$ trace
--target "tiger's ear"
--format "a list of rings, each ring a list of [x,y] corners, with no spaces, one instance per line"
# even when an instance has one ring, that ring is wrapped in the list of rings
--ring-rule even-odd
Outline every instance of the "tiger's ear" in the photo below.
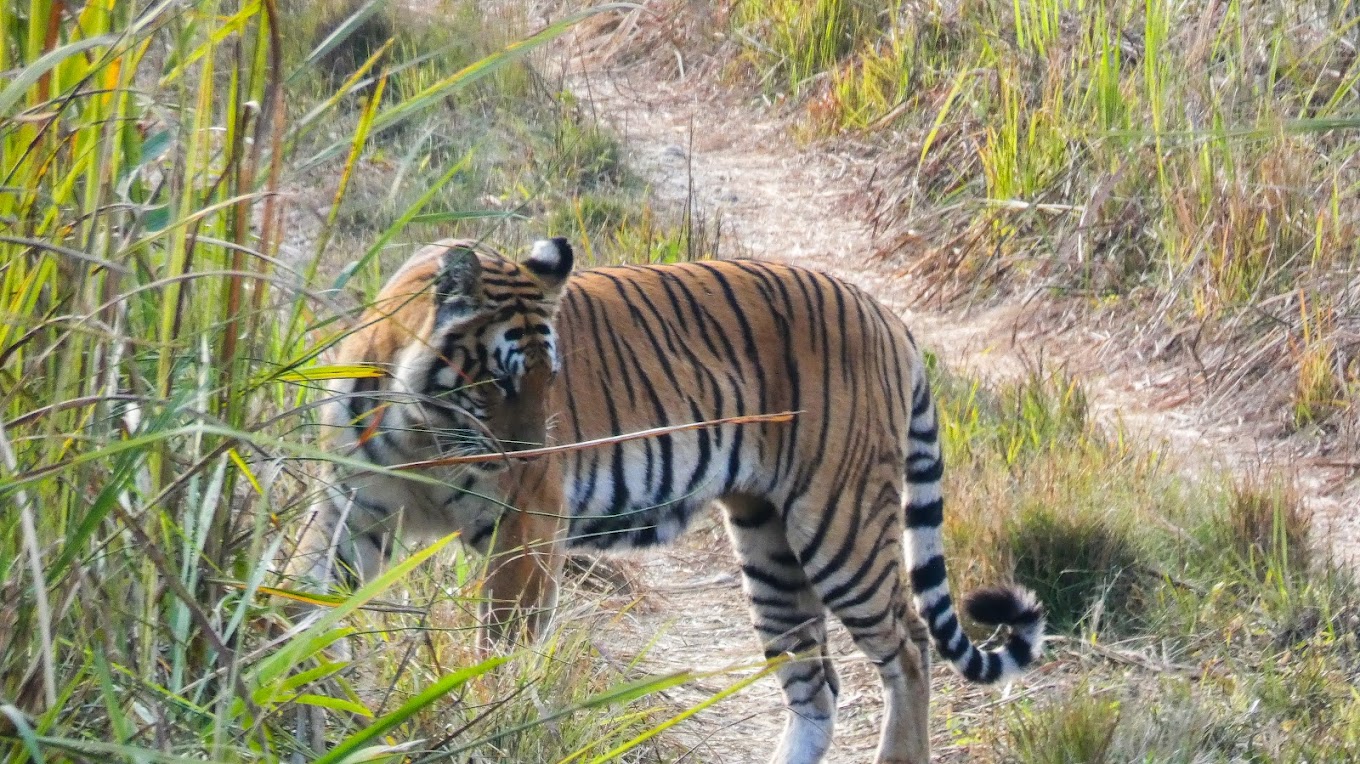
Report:
[[[525,266],[542,284],[550,297],[555,297],[565,283],[573,267],[574,257],[572,247],[564,237],[555,237],[551,239],[539,240],[535,242]]]
[[[477,254],[467,247],[452,247],[444,254],[442,266],[435,279],[435,298],[438,323],[470,314],[480,308],[484,301],[481,280],[481,265]]]

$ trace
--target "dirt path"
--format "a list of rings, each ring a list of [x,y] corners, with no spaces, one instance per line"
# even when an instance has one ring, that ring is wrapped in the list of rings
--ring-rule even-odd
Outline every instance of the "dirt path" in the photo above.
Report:
[[[649,181],[656,206],[681,208],[688,202],[696,213],[721,224],[722,253],[795,262],[829,271],[863,287],[904,316],[923,343],[951,365],[992,381],[1020,375],[1035,367],[1065,368],[1082,382],[1100,419],[1155,447],[1160,445],[1188,469],[1228,468],[1244,475],[1263,468],[1296,472],[1300,493],[1314,512],[1316,529],[1340,559],[1360,562],[1360,519],[1345,512],[1358,488],[1336,490],[1345,473],[1301,461],[1303,447],[1269,438],[1267,421],[1211,421],[1183,370],[1133,365],[1101,335],[1087,327],[1069,326],[1061,331],[1026,329],[1024,306],[1005,306],[971,312],[933,312],[910,305],[905,281],[886,260],[871,258],[875,243],[864,210],[873,168],[868,160],[841,150],[794,146],[784,123],[696,82],[664,83],[631,69],[596,66],[572,76],[569,84],[580,99],[623,138],[632,167]],[[621,660],[652,639],[651,668],[716,670],[751,660],[760,653],[747,621],[737,570],[715,519],[672,554],[647,556],[639,567],[640,584],[663,606],[637,608],[621,624],[615,647]],[[733,762],[763,761],[777,738],[782,718],[776,683],[768,679],[683,726],[682,738],[702,761]],[[832,640],[845,681],[833,762],[872,761],[879,707],[876,677],[840,630]],[[946,669],[936,672],[934,720],[968,716],[972,707],[1005,701],[1005,694],[961,686]],[[720,677],[677,692],[674,699],[685,705],[697,703],[733,679]],[[936,723],[938,760],[967,760],[967,749],[952,746],[944,725]],[[1041,669],[1025,681],[1026,694],[1041,692],[1053,683]]]

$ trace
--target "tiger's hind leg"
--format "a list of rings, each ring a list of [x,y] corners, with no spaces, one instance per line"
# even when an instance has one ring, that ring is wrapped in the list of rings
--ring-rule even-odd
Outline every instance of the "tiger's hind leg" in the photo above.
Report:
[[[786,703],[787,719],[782,738],[770,761],[775,764],[815,764],[822,761],[831,743],[834,728],[839,681],[826,649],[825,609],[816,596],[787,541],[780,515],[770,502],[745,497],[724,499],[728,530],[743,569],[744,586],[750,604],[753,624],[768,658],[788,654],[799,656],[775,669]]]
[[[902,544],[903,535],[899,493],[891,489],[894,483],[869,481],[867,485],[883,485],[883,490],[867,506],[860,503],[864,497],[847,494],[833,507],[817,507],[815,516],[789,516],[789,526],[816,528],[825,515],[831,528],[808,539],[799,553],[807,576],[819,598],[846,627],[859,649],[878,667],[885,707],[877,759],[878,764],[926,764],[929,760],[929,709],[928,634],[912,603]]]

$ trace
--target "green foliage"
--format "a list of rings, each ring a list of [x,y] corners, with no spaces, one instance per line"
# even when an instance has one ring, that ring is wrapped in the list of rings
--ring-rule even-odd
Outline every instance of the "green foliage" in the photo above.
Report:
[[[751,54],[757,66],[770,69],[766,79],[775,88],[799,94],[812,77],[834,66],[877,30],[878,17],[889,10],[883,3],[869,0],[741,0],[734,4],[733,22],[747,39],[759,39],[763,44],[753,48]]]
[[[1263,579],[1274,576],[1290,578],[1307,574],[1312,558],[1308,535],[1311,525],[1311,515],[1304,507],[1292,487],[1282,482],[1255,484],[1248,482],[1239,482],[1229,487],[1225,511],[1215,518],[1210,527],[1210,543],[1233,551],[1247,568]]]
[[[973,560],[996,558],[1003,549],[1007,563],[990,575],[1013,578],[1035,590],[1047,608],[1050,624],[1060,631],[1107,626],[1111,618],[1124,625],[1137,609],[1135,579],[1142,553],[1130,527],[1137,521],[1118,506],[1105,506],[1112,497],[1110,487],[1124,479],[1142,481],[1152,464],[1110,441],[1087,418],[1086,395],[1074,381],[1060,375],[1036,376],[991,390],[947,376],[942,377],[942,429],[947,444],[946,461],[957,485],[949,493],[965,504],[947,514],[949,526],[965,546],[959,558]],[[1132,500],[1141,492],[1136,485],[1129,485]],[[987,512],[983,522],[973,514]]]
[[[488,55],[518,45],[511,30],[526,25],[519,8],[507,7],[488,18],[467,0],[443,0],[430,7],[356,0],[301,14],[300,25],[316,48],[290,45],[287,57],[302,64],[295,76],[297,93],[312,93],[343,82],[341,103],[351,105],[325,122],[315,120],[296,136],[300,151],[308,156],[299,166],[298,184],[332,190],[342,155],[351,154],[343,173],[343,196],[336,195],[315,246],[322,270],[337,271],[358,259],[366,266],[352,272],[367,293],[379,286],[380,257],[398,230],[407,239],[430,241],[452,236],[493,240],[508,250],[542,234],[541,221],[572,219],[575,208],[600,203],[635,208],[641,186],[624,169],[618,144],[564,89],[555,62],[538,67],[518,56],[486,66]],[[621,220],[587,213],[578,236],[604,235]],[[378,88],[382,105],[366,120],[364,107]],[[559,22],[530,46],[540,45],[564,28]],[[352,34],[337,43],[334,34],[352,27]],[[402,248],[387,257],[390,265],[407,252]],[[374,246],[373,231],[385,232]]]
[[[1011,548],[1015,561],[1015,579],[1033,590],[1045,605],[1052,628],[1059,632],[1069,632],[1084,623],[1093,628],[1103,625],[1102,618],[1127,623],[1137,612],[1139,604],[1134,581],[1140,556],[1129,533],[1117,519],[1093,512],[1060,512],[1044,507],[1022,505],[1011,523]]]
[[[542,81],[525,59],[579,19],[569,16],[520,41],[461,2],[453,26],[359,2],[319,20],[329,5],[269,0],[240,3],[56,3],[34,0],[0,16],[0,295],[0,643],[0,758],[13,762],[110,757],[135,761],[270,761],[319,755],[302,720],[315,708],[329,712],[330,759],[410,749],[411,741],[445,752],[522,752],[522,761],[540,761],[626,750],[666,715],[628,705],[687,677],[628,679],[592,657],[582,624],[569,624],[540,649],[489,660],[472,652],[469,620],[447,611],[436,623],[428,609],[475,610],[476,574],[442,569],[439,579],[410,575],[442,546],[428,546],[348,598],[320,599],[318,619],[295,629],[271,597],[292,530],[319,490],[313,461],[339,458],[318,447],[312,386],[327,373],[315,361],[343,329],[331,278],[377,277],[378,256],[389,241],[486,225],[482,207],[462,203],[503,182],[507,166],[525,174],[515,206],[568,204],[577,189],[622,183],[617,148],[550,95],[534,101]],[[535,124],[544,113],[553,118],[522,141],[473,138],[477,123]],[[425,610],[379,604],[375,599],[399,583]],[[534,158],[524,147],[546,147],[553,178],[531,183]],[[445,139],[450,113],[470,116]]]

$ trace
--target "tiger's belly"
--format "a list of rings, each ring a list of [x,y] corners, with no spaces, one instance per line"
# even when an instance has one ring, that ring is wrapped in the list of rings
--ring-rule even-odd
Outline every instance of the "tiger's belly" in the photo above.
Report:
[[[757,471],[758,449],[749,437],[744,440],[736,431],[698,431],[630,442],[609,448],[580,452],[569,460],[564,492],[569,510],[568,547],[603,550],[645,547],[672,542],[684,532],[694,515],[724,495],[745,490]]]

